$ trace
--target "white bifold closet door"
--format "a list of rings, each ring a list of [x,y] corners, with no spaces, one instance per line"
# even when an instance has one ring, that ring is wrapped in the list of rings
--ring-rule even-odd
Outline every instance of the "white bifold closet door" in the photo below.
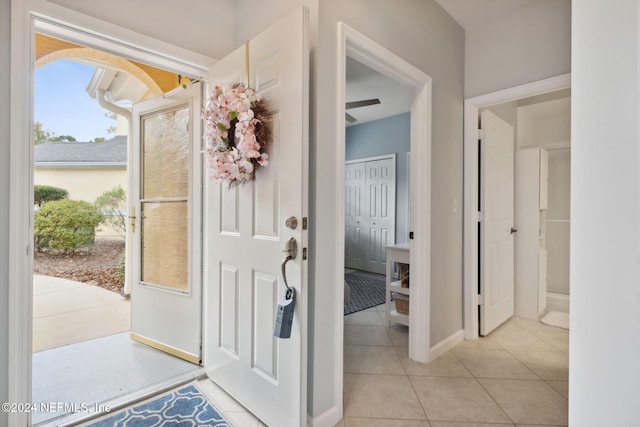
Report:
[[[386,261],[385,254],[385,246],[395,244],[396,176],[396,160],[395,154],[386,156],[364,159],[360,159],[347,162],[345,168],[345,267],[369,271],[384,274]]]

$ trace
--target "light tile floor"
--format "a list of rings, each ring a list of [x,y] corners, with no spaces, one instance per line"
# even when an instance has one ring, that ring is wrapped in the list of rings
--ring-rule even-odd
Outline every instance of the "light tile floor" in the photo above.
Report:
[[[461,343],[429,364],[421,364],[408,359],[408,329],[398,324],[390,328],[384,326],[384,305],[345,316],[344,401],[345,418],[336,426],[341,427],[420,427],[551,426],[566,426],[568,422],[568,331],[521,318],[513,318],[486,337]]]

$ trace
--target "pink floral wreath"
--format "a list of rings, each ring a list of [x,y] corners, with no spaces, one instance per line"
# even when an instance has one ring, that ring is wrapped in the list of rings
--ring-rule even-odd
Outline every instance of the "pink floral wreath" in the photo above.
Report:
[[[255,179],[255,173],[258,167],[268,165],[268,155],[262,151],[270,142],[269,135],[267,109],[265,103],[257,92],[242,83],[238,83],[230,85],[216,85],[208,99],[205,112],[206,124],[206,153],[211,173],[211,177],[217,183],[227,183],[230,187],[244,184]]]

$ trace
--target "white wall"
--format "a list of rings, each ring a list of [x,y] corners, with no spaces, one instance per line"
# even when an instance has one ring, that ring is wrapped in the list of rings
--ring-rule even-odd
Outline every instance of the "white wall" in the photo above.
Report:
[[[571,0],[534,0],[501,15],[481,26],[468,30],[466,36],[465,65],[465,97],[468,98],[570,72],[571,44]]]
[[[9,309],[8,302],[9,277],[8,273],[9,249],[9,159],[10,155],[9,132],[10,113],[9,98],[10,87],[8,78],[2,78],[0,82],[0,403],[8,401],[8,313]],[[10,0],[0,0],[0,73],[5,76],[10,76],[10,31],[11,27],[10,16]],[[0,411],[0,427],[4,427],[8,425],[7,413]]]
[[[171,0],[145,0],[141,1],[121,0],[112,0],[100,2],[69,0],[46,0],[90,16],[100,19],[191,51],[213,58],[220,58],[233,50],[234,44],[235,5],[233,1],[223,0],[191,0],[187,2]]]
[[[514,131],[517,131],[518,127],[518,104],[516,100],[511,102],[505,103],[486,108],[490,111],[508,123],[513,127]],[[517,139],[517,135],[513,136]],[[515,142],[517,145],[517,140]]]
[[[569,147],[571,143],[571,120],[570,107],[564,110],[549,115],[543,116],[534,113],[531,109],[534,108],[539,111],[539,105],[535,106],[524,106],[518,108],[518,117],[517,140],[519,148],[533,147],[550,148]],[[552,101],[551,104],[560,103],[566,104],[571,102],[566,100],[562,100]],[[556,109],[557,105],[552,105],[545,103],[549,108]]]
[[[640,115],[639,90],[639,8],[637,0],[622,0],[608,1],[605,8],[601,0],[582,0],[573,2],[572,81],[572,182],[571,219],[572,223],[570,367],[569,390],[569,424],[573,426],[640,426],[640,271],[639,264],[640,250],[639,119]]]

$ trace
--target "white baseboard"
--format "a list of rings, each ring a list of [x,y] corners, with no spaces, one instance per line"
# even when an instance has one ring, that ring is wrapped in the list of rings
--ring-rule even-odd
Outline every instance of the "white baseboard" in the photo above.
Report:
[[[451,349],[457,344],[464,340],[464,330],[461,329],[440,342],[436,345],[431,348],[429,357],[429,361],[433,361],[438,357]]]
[[[551,292],[547,292],[547,304],[546,311],[556,311],[569,313],[569,306],[570,296],[568,295]]]
[[[308,414],[307,425],[311,427],[333,427],[342,419],[342,415],[338,407],[334,406],[329,409],[316,417],[312,417]]]

